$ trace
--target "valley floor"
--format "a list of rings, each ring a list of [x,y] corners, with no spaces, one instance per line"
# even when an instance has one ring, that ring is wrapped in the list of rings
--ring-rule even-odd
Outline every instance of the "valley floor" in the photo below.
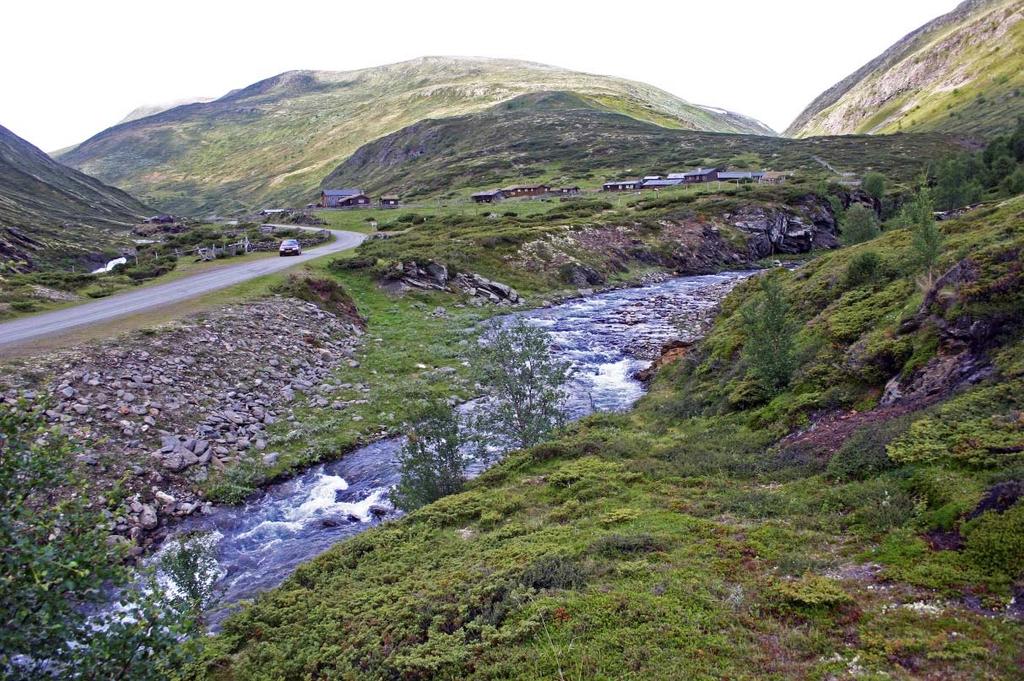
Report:
[[[890,229],[873,241],[818,255],[793,272],[778,267],[741,285],[727,298],[705,341],[664,361],[647,396],[628,414],[598,414],[569,426],[551,442],[509,456],[456,494],[336,545],[229,619],[180,676],[217,679],[352,678],[559,678],[638,679],[1019,678],[1024,672],[1024,638],[1019,601],[1024,560],[1021,453],[1024,449],[1024,339],[1021,200],[1017,197],[942,224],[944,248],[938,279],[920,276],[907,229]],[[462,355],[480,322],[510,306],[480,306],[475,296],[431,288],[469,270],[515,286],[534,303],[676,267],[714,268],[755,262],[764,224],[777,215],[794,229],[774,235],[773,250],[812,223],[827,243],[829,210],[801,193],[777,192],[756,204],[729,196],[702,202],[648,199],[628,208],[578,207],[581,222],[602,215],[608,222],[572,226],[574,206],[553,206],[534,216],[502,216],[485,224],[444,215],[279,284],[278,295],[312,302],[366,328],[356,348],[311,321],[281,350],[282,367],[254,354],[257,370],[243,377],[225,375],[209,396],[230,401],[287,381],[304,393],[283,405],[267,395],[271,423],[248,408],[240,425],[218,405],[216,429],[230,434],[226,467],[203,464],[184,440],[159,449],[171,462],[159,479],[178,480],[198,499],[238,502],[263,485],[397,429],[414,403],[430,398],[466,398],[473,393]],[[762,281],[776,281],[790,304],[798,366],[786,387],[769,393],[752,378],[743,309],[764,299]],[[151,502],[153,478],[129,479],[99,503]],[[78,419],[72,393],[57,420]],[[195,332],[216,334],[216,321],[198,319]],[[236,426],[260,432],[242,448]],[[135,415],[125,392],[142,392],[125,383],[116,397]],[[131,467],[103,458],[83,466]],[[246,336],[237,344],[253,351],[260,339]],[[160,507],[160,529],[177,510]],[[127,504],[140,524],[148,514]],[[230,331],[214,340],[233,345]]]
[[[1020,485],[1022,351],[1020,198],[976,211],[944,226],[946,278],[916,284],[906,230],[894,230],[871,242],[821,256],[796,271],[767,274],[785,288],[799,322],[799,367],[791,385],[773,397],[762,396],[747,374],[740,309],[758,296],[759,278],[735,291],[702,346],[660,371],[651,394],[630,414],[599,414],[569,427],[554,441],[510,456],[459,493],[336,546],[224,624],[190,673],[200,678],[568,678],[635,679],[1018,678],[1024,673],[1024,641],[1020,605],[1022,563]],[[868,250],[881,260],[865,280],[850,275],[852,265]]]

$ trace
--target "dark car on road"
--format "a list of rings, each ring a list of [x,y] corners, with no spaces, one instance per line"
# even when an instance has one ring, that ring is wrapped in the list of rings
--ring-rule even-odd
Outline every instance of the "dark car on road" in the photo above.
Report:
[[[286,239],[281,242],[279,249],[279,256],[297,255],[301,255],[301,245],[297,239]]]

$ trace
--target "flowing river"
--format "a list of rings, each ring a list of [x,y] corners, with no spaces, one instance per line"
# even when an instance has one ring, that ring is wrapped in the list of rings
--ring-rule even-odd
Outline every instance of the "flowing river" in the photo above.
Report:
[[[239,507],[221,507],[208,516],[194,517],[182,524],[181,531],[210,532],[220,573],[221,604],[229,605],[279,585],[300,564],[320,554],[334,544],[399,514],[387,503],[388,491],[399,479],[397,457],[403,438],[395,437],[364,446],[331,463],[316,466],[287,481],[270,487],[259,497]],[[632,374],[650,365],[664,342],[695,337],[699,332],[694,323],[719,301],[725,291],[750,273],[725,273],[714,275],[676,278],[638,288],[617,290],[545,308],[499,317],[494,323],[505,323],[518,317],[548,332],[555,352],[574,364],[568,408],[571,419],[596,411],[626,410],[644,393],[644,386]],[[225,615],[223,610],[212,617],[215,624]]]

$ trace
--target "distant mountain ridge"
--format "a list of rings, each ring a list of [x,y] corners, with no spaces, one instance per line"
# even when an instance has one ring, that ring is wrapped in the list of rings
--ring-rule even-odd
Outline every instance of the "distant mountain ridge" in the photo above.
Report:
[[[361,146],[323,180],[322,188],[357,186],[372,193],[396,192],[411,200],[533,181],[567,185],[582,184],[595,186],[610,178],[665,173],[703,165],[712,165],[818,173],[825,171],[817,158],[826,157],[845,170],[861,173],[882,167],[893,178],[909,179],[918,175],[928,161],[963,149],[952,135],[904,135],[895,140],[857,136],[799,140],[758,135],[740,135],[665,128],[621,114],[585,96],[567,92],[548,92],[523,95],[479,112],[440,119],[426,119]]]
[[[129,122],[150,116],[184,105],[196,103],[206,103],[214,100],[216,97],[192,97],[166,102],[139,106],[132,110],[122,119],[117,123],[120,124]]]
[[[349,72],[291,71],[249,85],[211,102],[187,104],[111,127],[58,156],[61,161],[116,185],[163,209],[184,213],[223,212],[282,202],[295,203],[310,199],[325,176],[363,144],[423,120],[470,114],[527,93],[557,90],[585,95],[605,107],[663,127],[740,133],[775,134],[767,126],[738,114],[691,104],[657,88],[641,83],[523,61],[476,58],[427,57],[405,62]]]
[[[68,266],[96,262],[102,252],[123,241],[129,227],[147,212],[148,208],[127,193],[53,160],[48,155],[0,125],[0,271],[26,271],[48,265]]]
[[[914,31],[815,99],[784,132],[785,136],[798,137],[827,134],[886,133],[901,131],[937,131],[989,135],[1010,128],[1024,111],[1024,0],[966,0],[951,12],[937,18]]]

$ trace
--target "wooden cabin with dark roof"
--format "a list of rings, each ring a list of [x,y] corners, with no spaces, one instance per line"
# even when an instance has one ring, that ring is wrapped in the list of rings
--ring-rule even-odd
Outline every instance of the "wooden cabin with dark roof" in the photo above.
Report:
[[[551,192],[551,187],[546,184],[538,184],[534,185],[517,185],[500,189],[505,198],[511,198],[535,196],[540,196]]]
[[[470,196],[475,203],[494,203],[502,200],[506,197],[502,189],[494,189],[475,193]]]
[[[721,168],[698,168],[683,174],[683,180],[684,184],[690,184],[712,182],[717,180],[719,172],[725,170]]]
[[[605,182],[602,186],[602,191],[609,192],[634,191],[641,189],[642,181],[638,179],[636,180],[631,180],[613,181]]]
[[[326,189],[321,192],[321,196],[319,204],[321,208],[363,208],[371,206],[371,199],[359,189],[343,188],[345,189]]]

